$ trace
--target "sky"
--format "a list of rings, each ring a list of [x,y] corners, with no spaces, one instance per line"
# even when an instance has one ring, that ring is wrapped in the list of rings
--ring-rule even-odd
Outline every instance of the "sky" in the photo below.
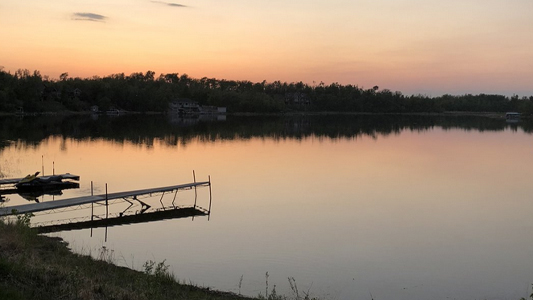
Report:
[[[527,0],[320,0],[263,1],[255,0],[173,0],[169,1],[131,0],[48,0],[1,0],[0,5],[0,69],[13,73],[18,69],[37,70],[53,79],[66,72],[72,77],[84,78],[114,74],[153,71],[158,75],[170,73],[187,74],[195,79],[204,77],[233,80],[303,82],[312,85],[322,82],[356,85],[363,88],[378,87],[407,94],[438,96],[444,94],[497,94],[527,96],[533,95],[533,0]]]

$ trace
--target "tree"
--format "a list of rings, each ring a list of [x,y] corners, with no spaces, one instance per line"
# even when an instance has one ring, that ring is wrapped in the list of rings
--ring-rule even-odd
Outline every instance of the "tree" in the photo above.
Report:
[[[61,81],[66,81],[68,78],[68,72],[64,72],[66,73],[62,73],[59,77]]]

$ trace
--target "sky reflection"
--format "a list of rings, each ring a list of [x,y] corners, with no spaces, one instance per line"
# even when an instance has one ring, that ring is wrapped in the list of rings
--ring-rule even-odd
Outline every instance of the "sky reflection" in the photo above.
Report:
[[[111,228],[107,244],[98,230],[91,239],[87,230],[59,233],[76,248],[96,248],[104,244],[124,258],[124,264],[139,268],[145,260],[167,261],[178,278],[198,284],[237,292],[239,280],[243,276],[242,292],[251,296],[265,291],[265,271],[270,273],[270,288],[275,284],[279,292],[290,294],[287,277],[295,277],[299,288],[329,299],[368,299],[370,292],[375,299],[421,299],[438,298],[473,299],[496,298],[517,299],[524,297],[533,277],[533,243],[528,237],[533,227],[530,179],[533,175],[532,136],[522,129],[514,130],[503,123],[497,130],[466,130],[460,126],[423,125],[423,131],[396,124],[388,128],[402,128],[389,134],[363,134],[350,137],[333,138],[314,133],[311,125],[303,134],[285,138],[252,134],[258,127],[250,129],[243,138],[217,139],[189,138],[186,144],[169,145],[163,138],[172,127],[164,128],[149,146],[129,138],[119,142],[107,137],[84,138],[50,136],[30,147],[5,146],[0,154],[3,173],[9,176],[20,176],[40,169],[43,157],[48,173],[54,160],[56,172],[70,172],[81,176],[81,189],[66,191],[64,197],[88,193],[91,180],[101,192],[106,182],[112,192],[191,182],[193,169],[199,181],[211,176],[213,184],[213,212],[209,221],[204,218],[174,220]],[[277,127],[279,123],[258,123],[259,128]],[[475,120],[483,128],[492,128],[494,123]],[[222,136],[227,122],[213,133]],[[362,128],[347,124],[347,130]],[[380,132],[369,127],[363,132]],[[424,124],[434,124],[440,121],[428,121]]]

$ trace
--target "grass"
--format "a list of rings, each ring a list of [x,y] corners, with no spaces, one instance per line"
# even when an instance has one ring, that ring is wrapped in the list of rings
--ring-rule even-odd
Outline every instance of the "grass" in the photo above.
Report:
[[[72,253],[63,240],[39,235],[32,229],[28,227],[29,216],[22,216],[15,221],[10,223],[0,222],[0,299],[30,299],[34,300],[43,299],[88,299],[136,300],[141,299],[201,299],[220,300],[235,299],[239,300],[254,299],[231,293],[215,291],[205,288],[177,283],[164,261],[159,263],[151,261],[145,263],[143,272],[117,266],[111,263],[112,251],[103,247],[97,259],[87,256]]]
[[[269,293],[269,274],[270,273],[266,272],[265,276],[266,282],[265,280],[266,285],[265,294],[264,296],[261,292],[258,296],[258,299],[263,300],[293,300],[291,299],[298,300],[318,300],[320,299],[315,297],[311,298],[308,291],[303,293],[303,297],[299,291],[294,277],[288,277],[288,281],[293,294],[292,298],[284,295],[278,294],[276,290],[276,284]],[[242,283],[242,276],[241,281]]]

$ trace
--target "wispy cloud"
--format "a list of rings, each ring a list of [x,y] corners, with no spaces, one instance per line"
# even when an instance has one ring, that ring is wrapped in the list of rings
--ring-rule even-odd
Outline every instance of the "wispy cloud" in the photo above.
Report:
[[[169,6],[176,7],[187,7],[186,5],[175,3],[160,1],[152,1],[150,2],[155,3]]]
[[[77,12],[79,13],[73,13],[72,18],[73,20],[90,21],[103,22],[108,18],[104,16],[99,14],[91,13],[83,13]]]

